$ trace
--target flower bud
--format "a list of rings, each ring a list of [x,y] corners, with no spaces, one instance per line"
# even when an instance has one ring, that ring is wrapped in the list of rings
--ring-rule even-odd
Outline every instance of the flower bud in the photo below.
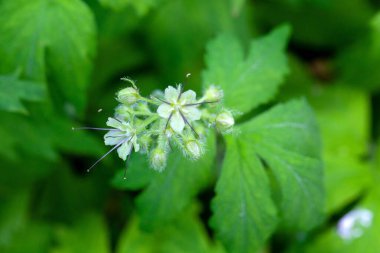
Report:
[[[185,143],[185,147],[187,152],[190,156],[190,157],[194,159],[198,159],[202,154],[202,148],[199,142],[195,140],[190,140]]]
[[[117,100],[122,103],[127,105],[131,105],[135,103],[139,100],[140,96],[138,90],[132,87],[128,87],[121,90],[117,93]]]
[[[151,136],[146,134],[145,134],[139,137],[140,147],[141,145],[141,149],[140,149],[142,153],[147,153],[151,144],[152,140]]]
[[[216,86],[212,85],[205,91],[204,99],[207,101],[218,101],[222,99],[223,97],[223,92],[222,90],[217,88]]]
[[[115,117],[124,121],[129,121],[129,120],[131,117],[130,109],[125,105],[123,104],[119,104],[115,109]]]
[[[235,122],[233,117],[231,113],[228,111],[224,111],[217,115],[216,120],[216,126],[219,130],[224,131],[228,130],[233,126]]]
[[[164,171],[163,170],[166,166],[167,159],[167,155],[164,149],[157,147],[151,152],[150,157],[150,161],[152,168],[160,172]]]
[[[149,113],[151,112],[147,103],[146,102],[142,102],[137,104],[136,105],[135,110],[139,112],[145,113]]]

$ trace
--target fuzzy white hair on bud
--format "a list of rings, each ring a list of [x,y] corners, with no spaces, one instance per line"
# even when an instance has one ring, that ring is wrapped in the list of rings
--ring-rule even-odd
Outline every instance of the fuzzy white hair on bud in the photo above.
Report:
[[[203,99],[206,101],[220,101],[222,99],[224,95],[222,90],[214,85],[211,85],[205,92]]]
[[[223,111],[216,116],[216,126],[218,130],[223,131],[227,131],[231,129],[234,126],[235,122],[235,121],[232,115],[229,111]]]
[[[185,143],[185,148],[187,152],[187,153],[190,157],[191,158],[195,160],[200,158],[203,153],[203,148],[200,142],[196,140],[190,140]]]
[[[121,103],[126,105],[130,105],[134,104],[139,100],[140,96],[138,90],[133,87],[128,87],[121,90],[117,93],[117,100]]]
[[[164,149],[156,147],[151,153],[150,156],[150,162],[153,169],[157,171],[162,172],[166,166],[167,160],[167,155]]]

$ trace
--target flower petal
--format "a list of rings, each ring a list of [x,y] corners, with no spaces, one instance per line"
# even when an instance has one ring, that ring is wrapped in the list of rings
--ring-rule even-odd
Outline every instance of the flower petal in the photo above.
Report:
[[[173,110],[173,107],[169,105],[165,104],[161,104],[158,108],[157,111],[158,115],[163,118],[169,118],[169,117]]]
[[[110,145],[112,146],[118,144],[125,138],[126,138],[125,133],[115,130],[113,130],[108,132],[104,135],[104,139],[105,145]]]
[[[186,104],[195,103],[196,101],[196,93],[194,91],[190,90],[187,91],[182,93],[181,97],[179,102],[181,102],[179,103],[183,105]]]
[[[185,123],[183,119],[178,111],[176,111],[173,115],[170,121],[170,125],[173,130],[178,133],[181,133],[184,127],[185,127]]]
[[[170,103],[174,103],[176,102],[179,95],[179,90],[178,90],[171,86],[168,86],[165,90],[165,97],[166,101]]]
[[[134,136],[131,141],[132,141],[135,152],[138,152],[140,150],[140,146],[137,142],[137,138],[138,137]]]
[[[188,106],[186,107],[182,107],[182,111],[184,115],[188,121],[192,121],[199,120],[201,117],[201,111],[197,108],[194,106]]]
[[[121,129],[122,131],[123,125],[123,124],[117,120],[113,118],[109,117],[106,123],[106,125],[114,128]]]
[[[117,150],[118,154],[121,159],[126,160],[127,156],[129,155],[131,151],[132,143],[129,141],[125,141]]]

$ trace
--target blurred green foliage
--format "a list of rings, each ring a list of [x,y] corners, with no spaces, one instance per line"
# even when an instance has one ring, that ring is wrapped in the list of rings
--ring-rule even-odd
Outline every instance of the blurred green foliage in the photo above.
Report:
[[[240,252],[378,252],[380,231],[380,171],[380,2],[373,0],[331,1],[319,0],[79,0],[0,0],[0,252],[54,252],[59,253],[106,252]],[[143,155],[132,155],[125,181],[123,162],[114,155],[107,156],[89,175],[85,170],[108,150],[103,145],[101,134],[90,132],[72,132],[71,127],[86,125],[103,127],[108,116],[113,114],[115,92],[123,87],[119,77],[129,76],[136,80],[143,94],[182,82],[189,71],[192,75],[186,87],[199,91],[215,83],[225,91],[224,103],[238,115],[234,133],[224,136],[210,134],[205,156],[197,161],[188,161],[174,151],[163,174],[153,171]],[[374,215],[370,223],[357,238],[345,239],[338,233],[339,223],[349,212],[363,207]]]

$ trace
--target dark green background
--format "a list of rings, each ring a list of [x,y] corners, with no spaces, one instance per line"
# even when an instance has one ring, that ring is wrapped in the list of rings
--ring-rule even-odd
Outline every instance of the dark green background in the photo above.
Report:
[[[130,1],[121,0],[0,0],[0,252],[224,252],[208,224],[210,216],[209,204],[214,192],[212,185],[205,188],[173,224],[145,232],[139,231],[135,200],[155,172],[134,170],[128,176],[127,182],[121,179],[123,163],[115,153],[106,158],[88,175],[85,170],[108,149],[103,145],[101,132],[71,132],[71,126],[103,126],[116,105],[115,92],[124,87],[119,77],[128,76],[136,80],[142,94],[147,95],[153,90],[182,82],[187,72],[192,74],[187,87],[201,92],[201,75],[205,65],[204,58],[207,43],[221,33],[226,32],[236,35],[247,49],[251,39],[265,34],[278,25],[288,23],[292,29],[288,50],[290,72],[278,94],[278,102],[293,97],[305,96],[315,111],[322,135],[326,194],[325,221],[313,231],[290,234],[279,232],[272,236],[262,252],[376,252],[379,247],[380,224],[376,215],[380,216],[380,200],[377,187],[380,167],[378,144],[380,129],[380,2],[373,0],[149,0]],[[373,207],[376,219],[372,234],[350,247],[340,241],[334,232],[335,222],[353,207],[362,204]],[[131,162],[135,168],[148,168],[143,156],[136,155]],[[142,222],[155,223],[154,219]]]

